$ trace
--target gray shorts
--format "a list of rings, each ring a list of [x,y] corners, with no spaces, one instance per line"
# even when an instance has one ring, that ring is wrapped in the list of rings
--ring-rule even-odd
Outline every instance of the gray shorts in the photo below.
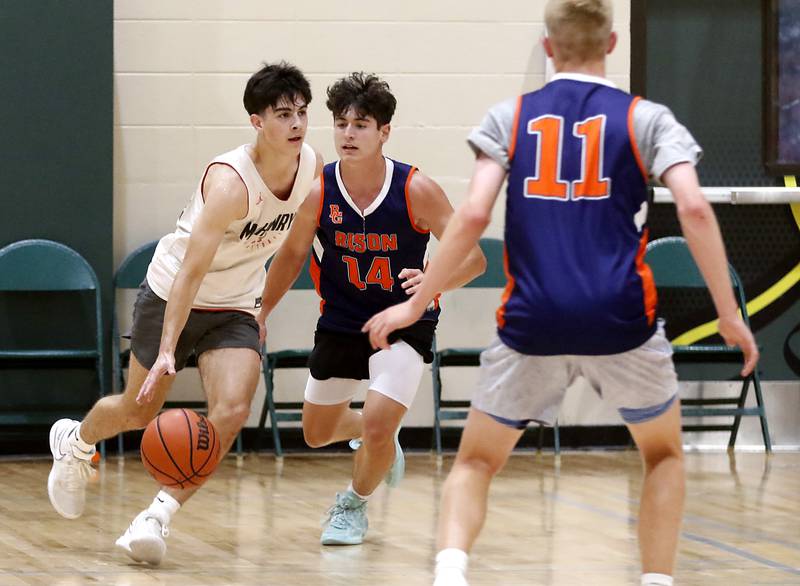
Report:
[[[193,354],[199,357],[204,351],[221,348],[249,348],[260,354],[259,327],[253,316],[243,311],[229,310],[208,310],[192,309],[177,344],[175,354],[175,367],[177,371],[185,367],[187,361]],[[140,287],[134,307],[131,335],[131,351],[141,365],[148,369],[152,367],[158,354],[162,332],[166,301],[157,296],[145,280]]]
[[[677,397],[678,386],[676,373],[672,360],[672,348],[664,333],[663,324],[660,320],[656,333],[641,346],[623,353],[608,355],[570,355],[538,356],[521,354],[505,345],[497,336],[482,354],[478,387],[472,400],[472,406],[513,427],[522,428],[531,421],[554,425],[566,390],[580,375],[605,400],[617,408],[626,423],[640,423],[654,419],[667,410]]]

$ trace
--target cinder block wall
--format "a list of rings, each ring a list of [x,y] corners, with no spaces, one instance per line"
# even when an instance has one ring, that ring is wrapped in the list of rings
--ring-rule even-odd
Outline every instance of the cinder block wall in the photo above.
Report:
[[[476,0],[412,0],[390,3],[361,0],[278,3],[249,0],[230,2],[203,0],[115,0],[114,258],[116,266],[131,250],[172,230],[177,216],[195,188],[206,163],[217,154],[253,139],[241,98],[246,78],[264,62],[285,59],[301,67],[311,80],[313,93],[308,140],[329,161],[335,160],[330,116],[324,105],[325,88],[339,76],[355,70],[374,72],[388,80],[399,102],[386,154],[417,165],[442,185],[455,206],[463,199],[472,165],[472,157],[464,137],[493,103],[540,86],[544,81],[545,59],[539,41],[543,32],[543,0],[505,0],[490,4]],[[493,314],[499,300],[499,292],[461,291],[445,296],[439,346],[487,343],[493,331]],[[310,345],[318,306],[313,293],[290,293],[269,321],[269,346],[276,348]],[[616,423],[619,418],[581,387],[571,390],[561,418],[564,423]],[[609,61],[609,77],[625,90],[629,85],[629,1],[615,0],[615,27],[621,38]],[[426,373],[405,425],[430,426],[432,422],[431,379]],[[301,399],[306,372],[281,372],[276,380],[282,398]],[[475,372],[450,372],[445,381],[448,396],[470,396]],[[197,396],[200,391],[196,372],[183,373],[174,392],[176,396]],[[488,235],[501,236],[502,206],[498,206]],[[254,424],[264,396],[260,385],[249,424]],[[129,311],[123,310],[123,322],[129,322]]]

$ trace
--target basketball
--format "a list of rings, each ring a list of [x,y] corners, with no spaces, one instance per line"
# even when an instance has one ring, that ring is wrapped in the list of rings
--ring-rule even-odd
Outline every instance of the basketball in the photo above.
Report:
[[[220,442],[219,437],[212,423],[204,416],[188,409],[172,409],[164,412],[150,422],[144,432],[141,443],[140,452],[144,466],[157,482],[166,487],[185,488],[200,486],[209,478],[216,468],[220,457]]]

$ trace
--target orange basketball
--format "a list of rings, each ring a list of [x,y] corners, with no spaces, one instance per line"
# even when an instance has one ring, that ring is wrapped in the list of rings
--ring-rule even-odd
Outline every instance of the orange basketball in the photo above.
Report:
[[[213,425],[206,417],[188,409],[172,409],[162,413],[148,424],[142,438],[140,450],[142,461],[145,467],[158,483],[167,487],[188,488],[202,485],[216,469],[220,455],[220,442],[219,437]]]

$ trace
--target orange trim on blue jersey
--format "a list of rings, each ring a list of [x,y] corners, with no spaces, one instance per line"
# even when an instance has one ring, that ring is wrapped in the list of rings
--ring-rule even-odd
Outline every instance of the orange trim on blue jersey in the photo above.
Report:
[[[320,268],[316,261],[313,251],[311,253],[309,265],[309,273],[317,293],[321,297],[320,306],[320,314],[324,314],[324,309],[325,301],[321,294],[320,281]]]
[[[324,206],[325,193],[324,180],[324,173],[320,173],[320,199],[318,211],[317,216],[317,225],[319,228],[323,208]]]
[[[506,320],[505,315],[506,305],[512,294],[515,286],[515,281],[509,270],[508,263],[507,249],[504,243],[503,252],[503,262],[504,272],[507,279],[507,283],[502,296],[500,306],[496,312],[496,320],[499,328],[501,329],[505,327]]]
[[[649,266],[644,261],[648,239],[649,231],[646,227],[642,234],[639,247],[636,258],[636,271],[642,280],[644,307],[645,314],[649,325],[653,324],[656,316],[657,298],[657,293],[652,272]]]
[[[522,103],[523,96],[519,96],[517,102],[509,145],[508,146],[508,160],[510,165],[515,152],[520,113],[521,113]]]
[[[417,226],[414,220],[410,198],[410,184],[414,174],[418,169],[412,166],[407,177],[404,188],[406,205],[411,226],[416,231],[423,234],[429,234],[429,230],[423,230]]]
[[[635,107],[641,98],[637,95],[630,104],[627,118],[628,126],[629,139],[634,157],[646,183],[649,181],[649,174],[644,164],[637,144],[635,135],[633,115]]]

